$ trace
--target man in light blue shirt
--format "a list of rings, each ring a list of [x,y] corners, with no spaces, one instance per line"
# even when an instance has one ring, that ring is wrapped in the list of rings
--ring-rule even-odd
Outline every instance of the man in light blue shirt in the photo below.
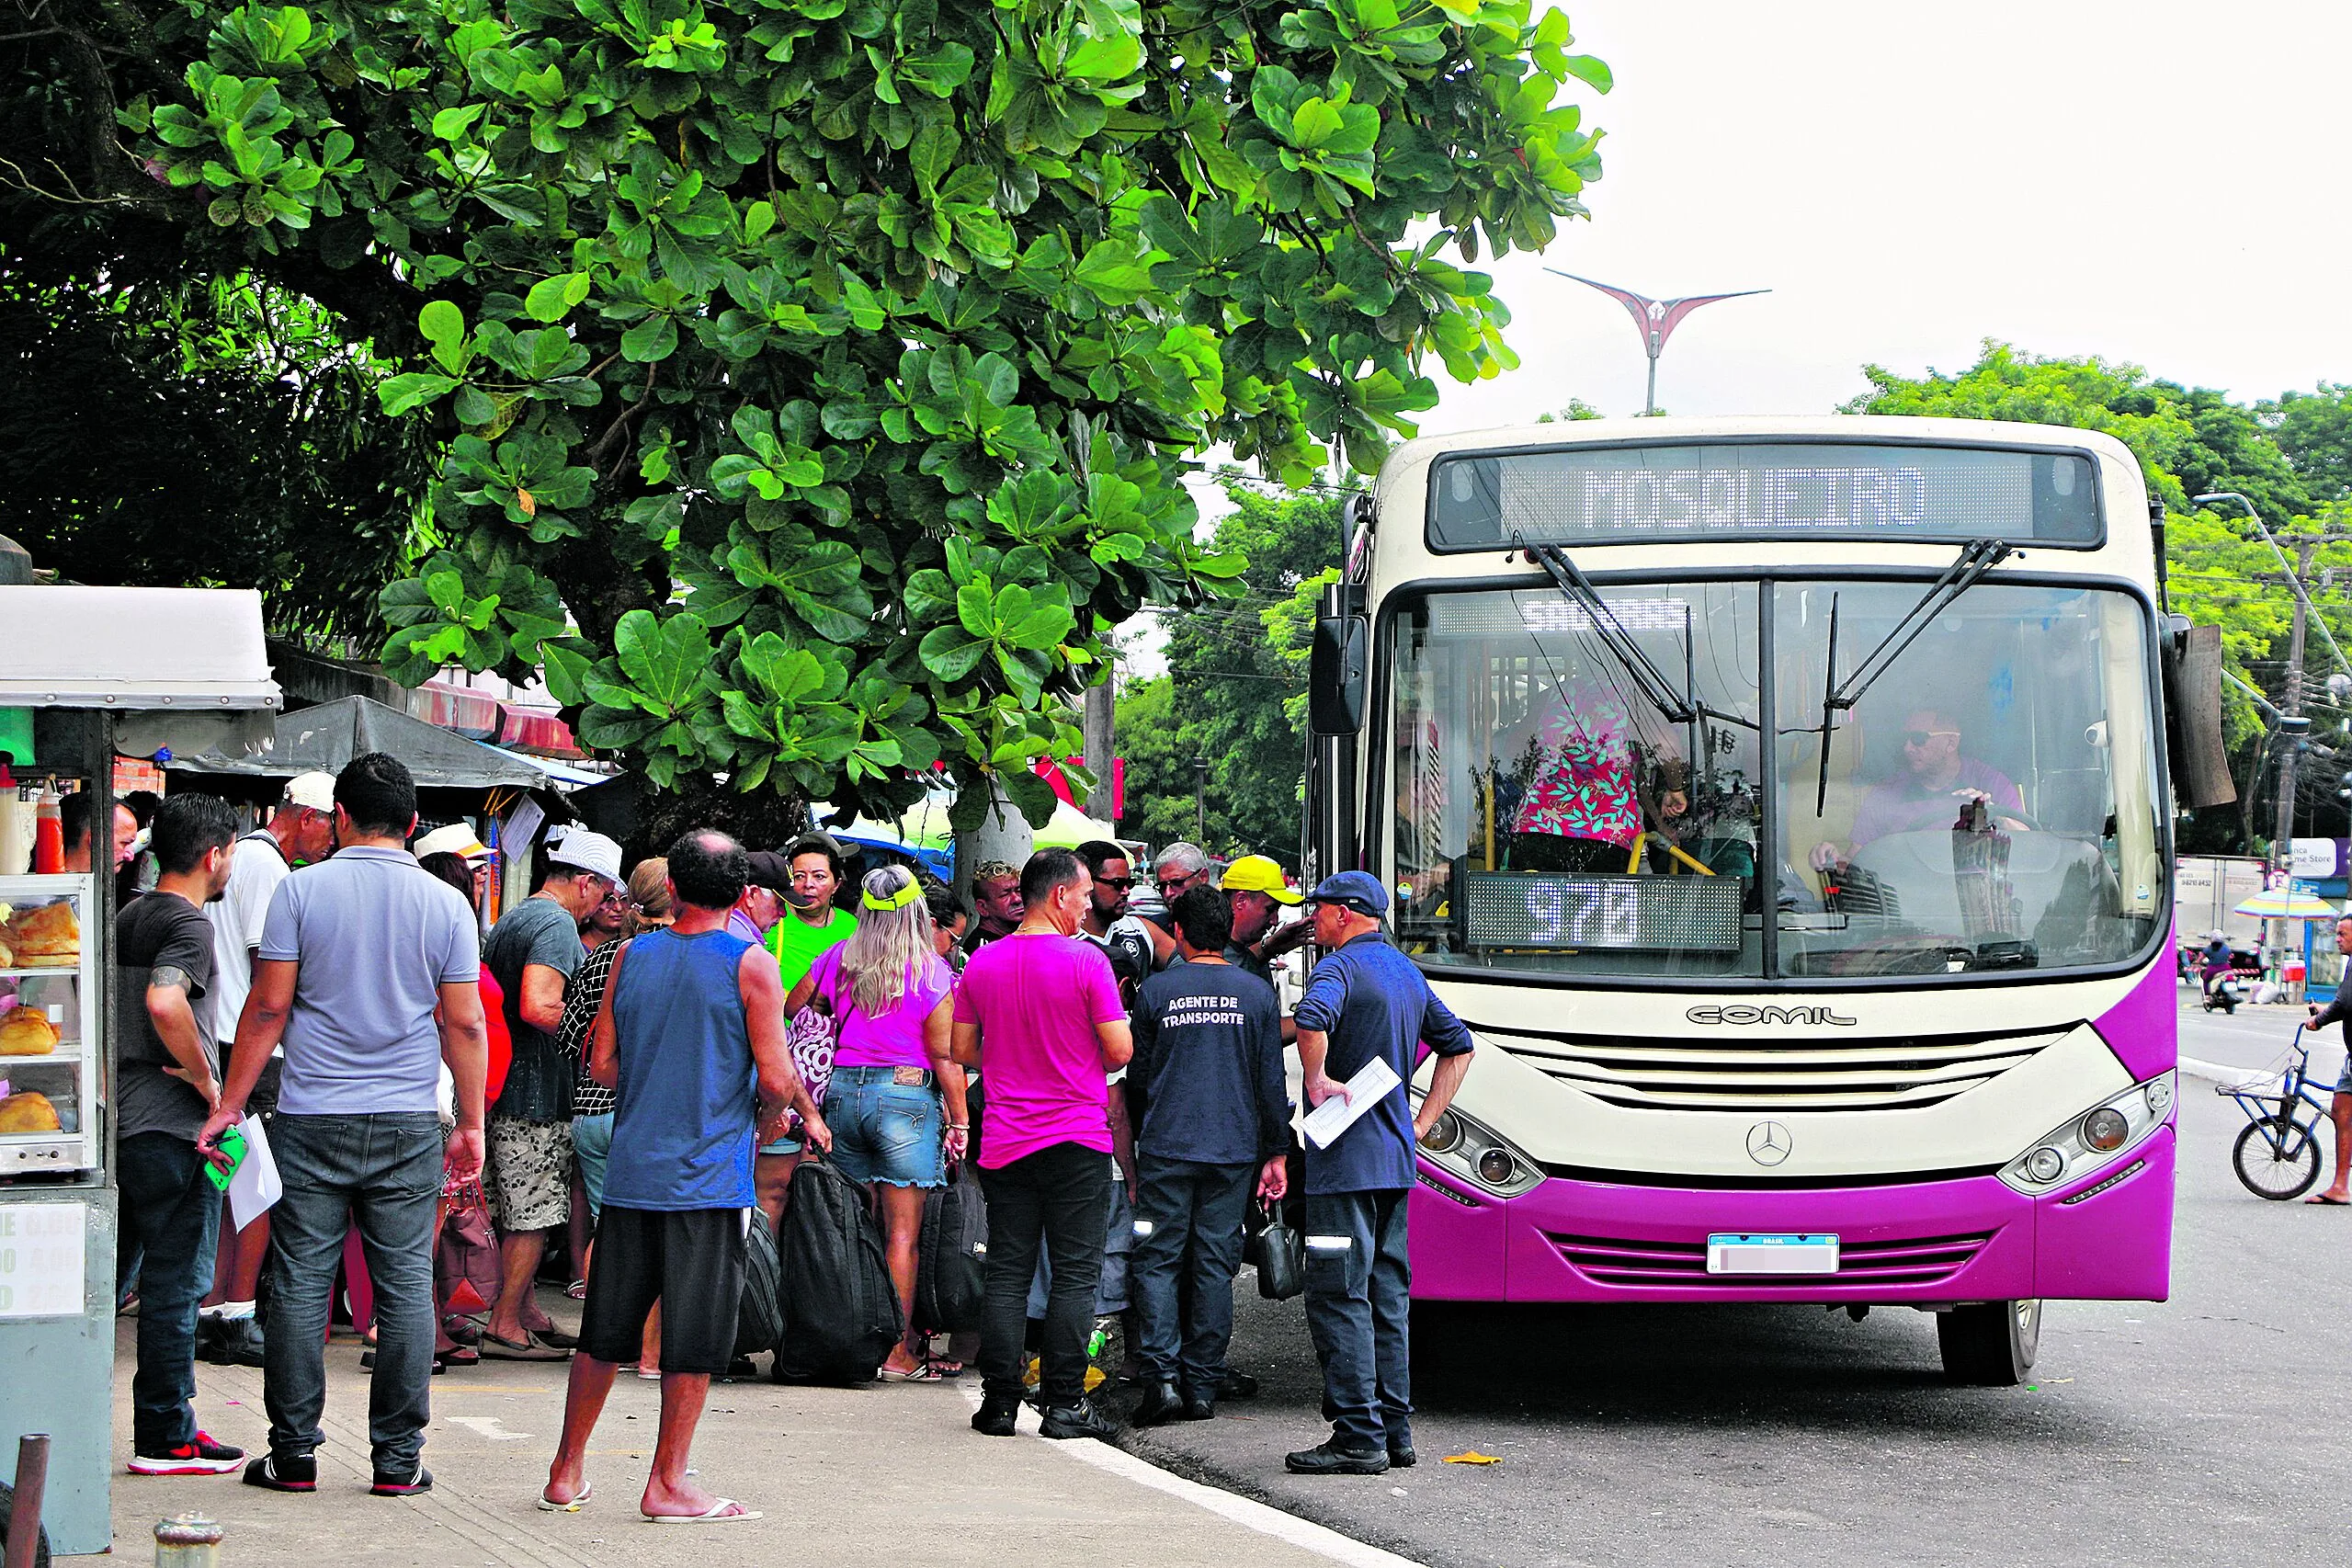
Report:
[[[288,877],[272,899],[233,1052],[231,1077],[198,1141],[210,1153],[238,1119],[272,1050],[284,1046],[279,1108],[269,1132],[284,1191],[274,1210],[264,1373],[271,1452],[247,1465],[246,1483],[288,1493],[314,1491],[324,1392],[324,1346],[330,1293],[345,1235],[357,1221],[374,1288],[379,1340],[369,1415],[375,1494],[412,1495],[432,1485],[421,1460],[435,1337],[430,1244],[443,1178],[478,1179],[483,1159],[487,1037],[478,986],[478,945],[472,909],[451,887],[422,870],[403,846],[416,821],[415,783],[404,765],[384,754],[367,754],[344,767],[335,785],[337,854]],[[446,1061],[455,1084],[456,1125],[444,1146],[437,1103],[438,1066]]]

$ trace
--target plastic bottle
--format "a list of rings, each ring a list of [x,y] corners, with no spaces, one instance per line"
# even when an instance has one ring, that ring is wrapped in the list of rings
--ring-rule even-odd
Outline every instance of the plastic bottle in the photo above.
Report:
[[[34,874],[49,875],[62,872],[64,856],[62,820],[60,812],[61,797],[52,786],[42,790],[36,811],[36,828],[32,859]]]
[[[30,869],[34,809],[23,791],[14,786],[13,781],[0,778],[0,876],[23,875]]]

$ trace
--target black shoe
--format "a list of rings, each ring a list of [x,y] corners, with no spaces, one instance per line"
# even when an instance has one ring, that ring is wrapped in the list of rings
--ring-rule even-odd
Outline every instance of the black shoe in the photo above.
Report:
[[[1305,1475],[1377,1475],[1385,1473],[1390,1467],[1390,1459],[1381,1449],[1352,1450],[1338,1447],[1335,1437],[1310,1449],[1292,1452],[1286,1456],[1286,1466],[1290,1472]]]
[[[1221,1377],[1214,1392],[1216,1397],[1231,1399],[1252,1399],[1257,1396],[1259,1390],[1259,1381],[1254,1375],[1241,1371],[1229,1369]]]
[[[199,1358],[215,1365],[265,1366],[264,1334],[255,1317],[247,1316],[232,1319],[217,1317],[199,1318],[197,1351]]]
[[[1215,1415],[1215,1404],[1212,1396],[1198,1393],[1188,1393],[1185,1399],[1182,1418],[1187,1421],[1204,1421],[1213,1419]]]
[[[373,1348],[362,1352],[358,1361],[361,1370],[372,1371],[376,1364],[377,1353]],[[442,1375],[447,1369],[448,1364],[442,1355],[437,1352],[432,1359],[431,1375]]]
[[[271,1454],[252,1460],[246,1465],[242,1478],[244,1483],[274,1491],[291,1493],[309,1493],[316,1490],[316,1468],[314,1456],[305,1455],[299,1458]]]
[[[375,1472],[369,1490],[372,1496],[409,1496],[430,1491],[433,1485],[433,1479],[430,1471],[419,1462],[406,1472]]]
[[[1390,1469],[1405,1469],[1414,1467],[1417,1462],[1417,1453],[1409,1439],[1400,1444],[1390,1444],[1387,1449]]]
[[[1043,1436],[1055,1439],[1094,1438],[1108,1442],[1116,1440],[1119,1429],[1096,1411],[1084,1397],[1075,1404],[1046,1408],[1040,1428]]]
[[[1136,1426],[1153,1426],[1175,1418],[1185,1411],[1186,1402],[1172,1381],[1162,1379],[1146,1379],[1143,1383],[1143,1395],[1132,1412],[1130,1422]]]
[[[972,1429],[984,1436],[1007,1437],[1015,1436],[1020,1400],[1016,1395],[992,1393],[984,1395],[982,1404],[970,1420]]]

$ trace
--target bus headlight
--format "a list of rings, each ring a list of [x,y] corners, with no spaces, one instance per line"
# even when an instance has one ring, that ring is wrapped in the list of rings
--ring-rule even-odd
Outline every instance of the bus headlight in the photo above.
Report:
[[[2145,1139],[2163,1124],[2175,1098],[2174,1074],[2168,1072],[2140,1084],[2070,1119],[2000,1171],[2001,1180],[2027,1196],[2039,1196],[2111,1161],[2113,1157]]]
[[[1501,1136],[1456,1108],[1449,1108],[1432,1124],[1428,1136],[1418,1142],[1419,1154],[1433,1167],[1470,1186],[1499,1197],[1516,1197],[1538,1186],[1543,1178],[1542,1169],[1537,1163]]]

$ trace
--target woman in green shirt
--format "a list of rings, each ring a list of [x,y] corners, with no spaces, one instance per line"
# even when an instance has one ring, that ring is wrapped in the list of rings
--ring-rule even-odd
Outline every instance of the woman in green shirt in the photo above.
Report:
[[[846,941],[857,926],[852,915],[833,906],[846,876],[838,845],[825,833],[811,833],[793,840],[781,856],[790,885],[780,891],[786,906],[764,937],[767,950],[778,960],[784,992],[789,996],[823,954]],[[789,1136],[760,1147],[754,1165],[758,1204],[772,1224],[778,1224],[789,1200],[790,1178],[801,1156],[801,1142]]]

